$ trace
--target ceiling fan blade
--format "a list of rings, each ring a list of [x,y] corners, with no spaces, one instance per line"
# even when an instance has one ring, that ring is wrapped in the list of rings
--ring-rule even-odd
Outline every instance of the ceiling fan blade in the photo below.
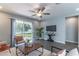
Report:
[[[35,11],[31,10],[28,11],[35,13]]]
[[[41,8],[35,8],[35,13],[39,13],[40,9]]]
[[[36,16],[36,14],[31,15],[34,16]]]
[[[45,7],[41,7],[41,8],[42,13],[45,9]]]
[[[45,9],[45,7],[41,7],[40,5],[40,7],[35,9],[35,10],[38,14],[41,10],[42,13]]]
[[[50,15],[50,13],[42,13],[45,15]]]

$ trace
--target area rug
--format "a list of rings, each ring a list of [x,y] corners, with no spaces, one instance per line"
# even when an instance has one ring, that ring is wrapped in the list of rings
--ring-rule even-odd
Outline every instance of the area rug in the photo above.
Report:
[[[51,51],[48,50],[43,48],[43,52],[43,54],[41,55],[42,49],[42,48],[40,48],[38,49],[33,51],[26,56],[30,56],[50,56],[51,55]],[[21,53],[17,54],[20,56],[25,56]],[[37,50],[38,50],[38,51],[37,52]],[[19,50],[19,52],[20,52],[20,51]],[[39,53],[39,51],[40,51],[40,52]]]
[[[38,49],[39,51],[36,50],[30,53],[28,56],[39,56],[41,53],[42,52],[42,48],[40,48]],[[50,56],[51,53],[49,50],[43,48],[43,54],[41,56]],[[39,51],[41,51],[40,53]]]
[[[0,56],[16,56],[16,48],[11,48],[11,50],[10,48],[11,52],[10,54],[8,50],[1,52],[0,51]],[[42,49],[42,48],[37,49],[39,50],[38,52],[37,50],[36,50],[32,52],[25,56],[39,56],[41,53],[42,51]],[[50,56],[51,54],[52,53],[48,50],[43,48],[43,53],[41,56]],[[22,54],[18,49],[18,56],[24,56],[24,54]],[[41,51],[40,53],[39,51]]]

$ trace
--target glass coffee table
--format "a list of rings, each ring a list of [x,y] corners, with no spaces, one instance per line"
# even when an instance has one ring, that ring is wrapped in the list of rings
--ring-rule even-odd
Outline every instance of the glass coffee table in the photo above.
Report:
[[[39,56],[43,54],[43,45],[42,45],[39,43],[33,43],[30,45],[25,44],[25,47],[20,49],[22,50],[21,51],[25,56],[32,52],[36,50],[40,52],[41,54]],[[42,48],[42,51],[37,50],[40,48]]]

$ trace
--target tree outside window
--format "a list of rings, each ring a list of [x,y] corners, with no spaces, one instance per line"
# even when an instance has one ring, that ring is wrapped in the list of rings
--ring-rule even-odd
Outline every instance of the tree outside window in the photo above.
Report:
[[[16,29],[16,35],[18,36],[22,36],[27,37],[31,39],[33,35],[32,30],[32,24],[28,22],[25,22],[16,20],[16,27],[15,25]]]

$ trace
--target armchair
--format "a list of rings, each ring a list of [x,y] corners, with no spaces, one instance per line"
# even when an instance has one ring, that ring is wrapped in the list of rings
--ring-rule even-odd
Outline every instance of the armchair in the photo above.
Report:
[[[15,43],[16,51],[16,55],[18,55],[18,50],[23,53],[20,47],[21,47],[25,46],[25,42],[23,38],[23,36],[15,36],[14,41],[15,39]]]

